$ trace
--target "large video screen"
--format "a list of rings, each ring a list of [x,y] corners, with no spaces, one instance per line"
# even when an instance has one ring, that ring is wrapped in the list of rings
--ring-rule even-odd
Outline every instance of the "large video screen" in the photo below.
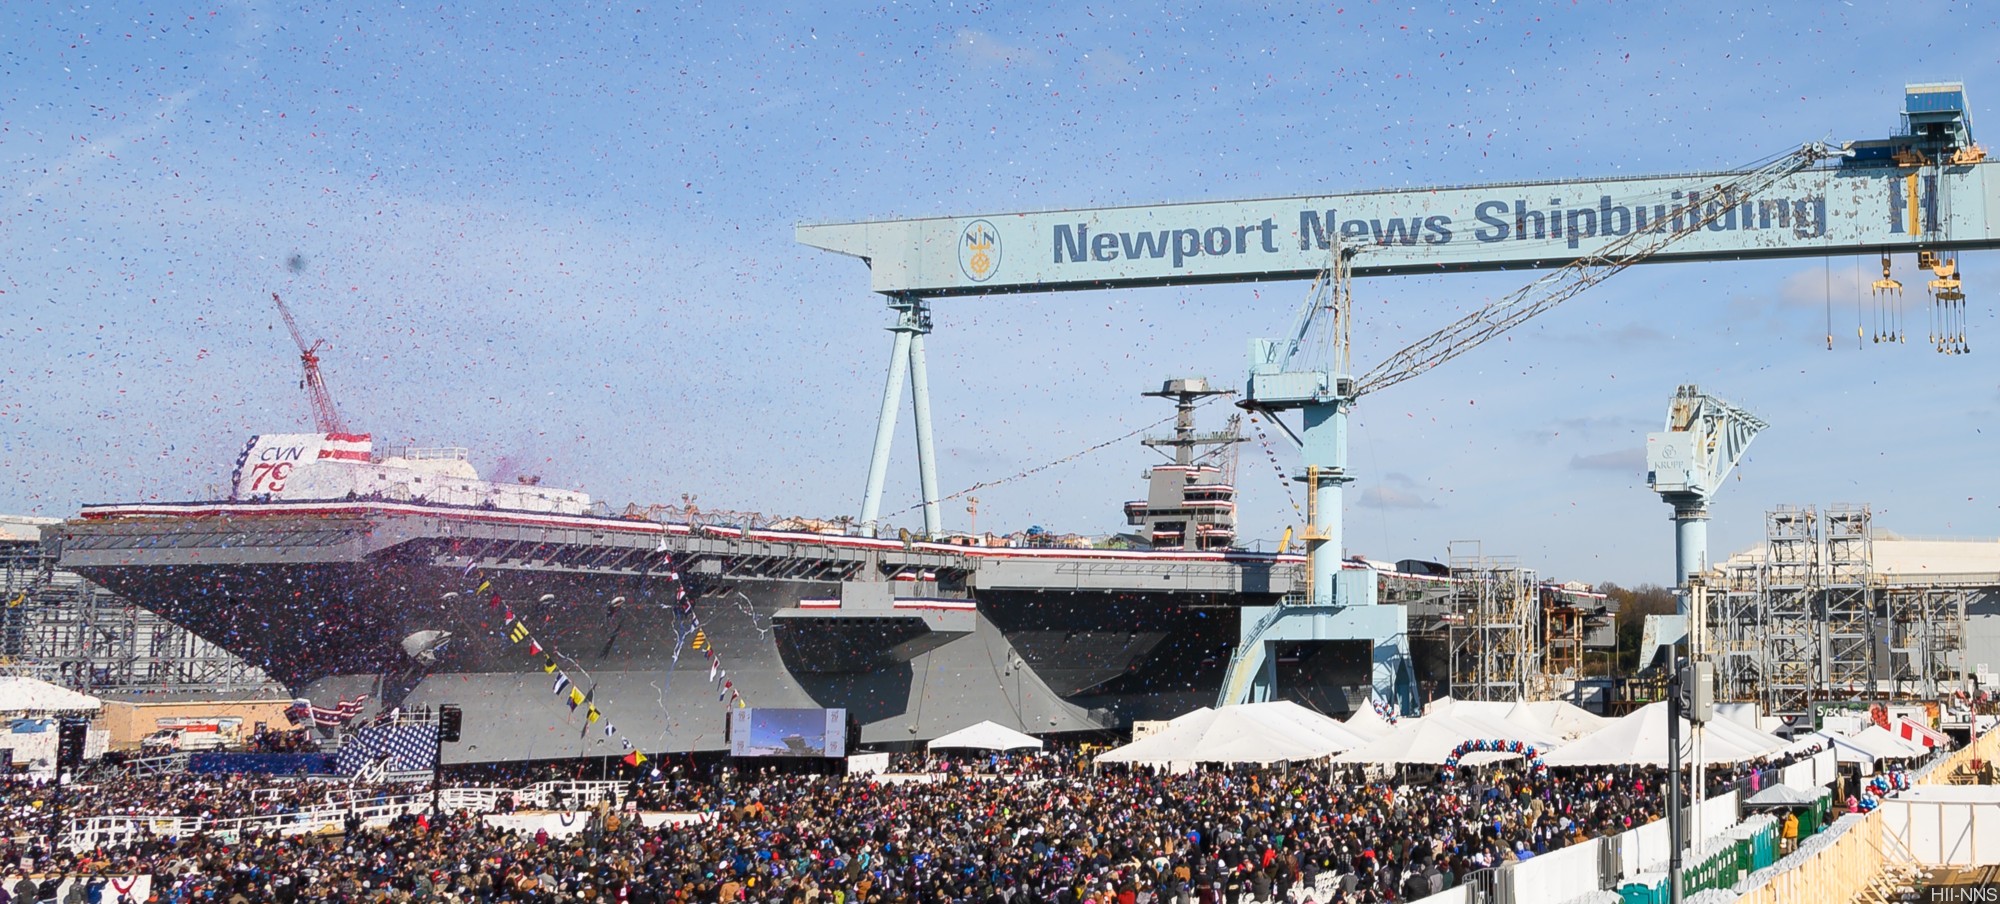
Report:
[[[743,757],[845,757],[846,710],[811,708],[748,708],[731,711],[730,742],[732,755]]]

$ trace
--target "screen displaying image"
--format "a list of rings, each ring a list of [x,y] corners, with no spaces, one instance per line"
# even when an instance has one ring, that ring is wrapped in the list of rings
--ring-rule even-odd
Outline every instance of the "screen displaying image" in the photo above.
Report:
[[[731,754],[745,757],[845,757],[846,713],[843,709],[795,708],[751,708],[731,711]]]

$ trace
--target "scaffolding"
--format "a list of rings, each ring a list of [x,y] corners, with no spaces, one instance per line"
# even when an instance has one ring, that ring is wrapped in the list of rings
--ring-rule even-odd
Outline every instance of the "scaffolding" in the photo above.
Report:
[[[1882,594],[1883,621],[1886,628],[1889,685],[1893,693],[1926,698],[1935,697],[1954,676],[1954,669],[1962,672],[1966,606],[1975,590],[1960,586],[1922,586],[1900,585],[1885,588]]]
[[[0,542],[0,674],[31,677],[85,692],[121,690],[156,692],[198,691],[268,691],[278,688],[262,671],[180,627],[72,573],[54,568],[54,560],[39,542]]]
[[[1751,565],[1728,568],[1720,585],[1709,594],[1707,648],[1716,667],[1716,691],[1718,700],[1755,701],[1761,698],[1763,686],[1764,636],[1761,617],[1764,607],[1764,569]]]
[[[1826,564],[1820,600],[1822,611],[1824,677],[1827,691],[1873,697],[1876,693],[1873,620],[1871,512],[1867,506],[1832,505],[1824,514]]]
[[[1585,677],[1585,653],[1586,631],[1595,613],[1579,608],[1556,588],[1541,588],[1539,595],[1541,660],[1540,684],[1532,698],[1544,697]]]
[[[1763,559],[1731,563],[1722,577],[1725,592],[1712,599],[1707,634],[1717,668],[1717,699],[1762,702],[1770,715],[1809,718],[1815,700],[1878,698],[1884,694],[1921,698],[1933,697],[1964,670],[1967,605],[1994,588],[2000,576],[1985,574],[1878,574],[1871,507],[1864,505],[1829,505],[1822,514],[1811,507],[1780,507],[1767,513]]]
[[[1448,565],[1458,588],[1447,624],[1453,696],[1466,700],[1507,701],[1528,697],[1535,690],[1530,681],[1540,674],[1539,648],[1533,644],[1530,629],[1537,600],[1537,583],[1534,571],[1522,567],[1514,557],[1483,557],[1476,543],[1454,543],[1449,546]]]
[[[1814,691],[1819,678],[1820,640],[1815,600],[1820,573],[1819,520],[1815,508],[1782,506],[1767,513],[1762,615],[1764,712],[1771,715],[1802,718],[1809,715]]]

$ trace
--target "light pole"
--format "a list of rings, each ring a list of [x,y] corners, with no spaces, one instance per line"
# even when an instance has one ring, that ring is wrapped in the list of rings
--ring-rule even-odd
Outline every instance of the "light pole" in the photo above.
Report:
[[[1682,693],[1684,686],[1685,662],[1677,660],[1669,677],[1667,698],[1668,706],[1668,821],[1670,854],[1669,873],[1670,904],[1680,904],[1684,899],[1682,870],[1684,837],[1682,821],[1684,798],[1680,769],[1681,753],[1679,723],[1682,717]]]
[[[431,811],[433,817],[440,817],[442,746],[445,742],[459,742],[462,733],[463,715],[461,707],[454,704],[440,704],[435,725]]]

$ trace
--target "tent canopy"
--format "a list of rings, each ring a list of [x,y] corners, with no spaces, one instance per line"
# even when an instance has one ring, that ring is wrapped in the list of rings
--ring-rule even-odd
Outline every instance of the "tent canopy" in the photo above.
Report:
[[[1354,733],[1370,740],[1384,736],[1394,729],[1394,724],[1390,722],[1370,705],[1362,705],[1345,720],[1344,726]]]
[[[7,676],[0,678],[0,713],[32,713],[95,712],[101,708],[101,702],[98,698],[76,692],[47,682],[25,677]]]
[[[1267,763],[1319,759],[1362,743],[1364,739],[1345,728],[1341,723],[1287,701],[1226,706],[1219,709],[1200,709],[1174,719],[1159,732],[1097,756],[1094,762],[1160,765],[1190,763]]]
[[[1876,759],[1896,759],[1924,756],[1929,750],[1913,742],[1907,741],[1877,725],[1871,724],[1850,736],[1836,737],[1836,743],[1843,743]]]
[[[1811,805],[1827,794],[1824,788],[1816,788],[1809,791],[1798,789],[1786,784],[1780,783],[1766,788],[1744,801],[1744,806],[1753,807],[1790,807]]]
[[[1783,738],[1746,725],[1735,719],[1717,718],[1704,724],[1705,743],[1720,738],[1744,749],[1757,751],[1753,756],[1768,756],[1782,751],[1792,743]]]
[[[991,721],[983,721],[968,727],[952,732],[929,742],[927,749],[975,749],[993,751],[1005,751],[1019,749],[1043,749],[1044,742],[1027,734],[1005,727]]]
[[[1655,702],[1613,721],[1604,728],[1546,756],[1545,761],[1548,766],[1644,765],[1664,768],[1667,764],[1668,711],[1666,702]],[[1737,726],[1716,730],[1717,725],[1730,723],[1711,722],[1704,738],[1702,756],[1704,764],[1736,763],[1765,755],[1783,746],[1783,740],[1768,735],[1769,742],[1755,738],[1759,733]],[[1691,725],[1684,719],[1679,721],[1682,763],[1692,762]]]
[[[1484,730],[1482,737],[1499,738],[1533,743],[1545,749],[1565,742],[1587,732],[1565,732],[1557,729],[1547,714],[1560,711],[1539,708],[1543,704],[1532,704],[1518,698],[1512,701],[1480,701],[1460,700],[1447,696],[1434,701],[1425,707],[1426,716],[1442,714]],[[1556,703],[1566,708],[1569,704]]]
[[[1538,743],[1515,732],[1481,722],[1459,718],[1456,709],[1430,709],[1428,715],[1399,722],[1389,734],[1335,757],[1336,763],[1397,764],[1444,764],[1455,748],[1469,740],[1519,740],[1531,743]],[[1462,765],[1477,765],[1520,756],[1499,752],[1476,752],[1465,754],[1460,761]]]
[[[1608,725],[1610,720],[1567,701],[1551,700],[1531,702],[1527,705],[1560,737],[1572,741],[1592,733]]]

